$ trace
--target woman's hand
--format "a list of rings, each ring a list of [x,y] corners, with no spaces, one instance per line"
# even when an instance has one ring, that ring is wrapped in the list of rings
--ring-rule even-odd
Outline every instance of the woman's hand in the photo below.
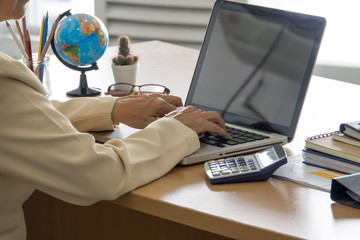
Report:
[[[112,120],[115,122],[119,122],[127,125],[131,127],[141,129],[146,127],[147,125],[168,113],[183,105],[180,97],[175,96],[166,94],[159,94],[155,94],[139,95],[132,95],[118,98],[118,99],[114,106],[112,114]]]
[[[168,117],[172,117],[178,120],[193,130],[199,135],[205,132],[210,132],[215,133],[226,139],[230,139],[230,135],[226,131],[226,129],[224,121],[218,112],[210,111],[203,111],[196,108],[192,106],[186,107],[180,107],[165,116]]]
[[[164,94],[151,94],[147,95],[132,95],[118,98],[112,113],[112,118],[114,122],[119,122],[127,125],[131,127],[141,129],[146,127],[147,125],[161,117],[172,117],[178,120],[193,130],[199,135],[205,132],[212,132],[217,134],[226,139],[230,138],[230,135],[226,132],[226,128],[223,120],[218,112],[208,111],[203,111],[192,106],[184,107],[180,98],[175,96]]]

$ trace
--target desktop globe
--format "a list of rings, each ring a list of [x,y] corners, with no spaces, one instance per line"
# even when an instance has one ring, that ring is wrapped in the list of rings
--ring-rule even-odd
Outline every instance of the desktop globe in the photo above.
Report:
[[[91,96],[100,95],[99,91],[87,87],[86,71],[94,70],[98,69],[96,62],[104,53],[108,45],[109,40],[107,30],[104,24],[97,17],[85,14],[76,14],[72,15],[69,10],[60,16],[61,19],[56,29],[52,44],[53,52],[62,63],[73,70],[81,71],[80,84],[79,88],[67,93],[70,96]]]
[[[108,40],[108,35],[106,29],[100,20],[93,16],[82,14],[75,14],[67,17],[60,22],[56,30],[54,38],[55,38],[55,48],[63,60],[74,66],[86,66],[95,63],[103,54],[107,48]]]

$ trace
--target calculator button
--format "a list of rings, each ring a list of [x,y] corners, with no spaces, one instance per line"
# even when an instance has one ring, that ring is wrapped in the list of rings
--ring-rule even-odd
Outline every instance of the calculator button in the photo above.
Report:
[[[229,170],[226,170],[222,171],[223,176],[224,175],[227,175],[231,173]]]
[[[240,172],[239,169],[235,168],[232,168],[231,171],[233,173],[239,173]]]
[[[236,166],[236,163],[234,162],[229,162],[228,165],[231,166],[229,167]]]
[[[238,164],[242,166],[242,165],[246,165],[246,163],[244,159],[242,158],[238,158],[237,161]]]
[[[237,164],[240,166],[246,166],[246,163],[244,162],[242,162]]]
[[[216,177],[216,176],[220,176],[221,174],[222,173],[215,171],[217,172],[212,172],[212,175]]]

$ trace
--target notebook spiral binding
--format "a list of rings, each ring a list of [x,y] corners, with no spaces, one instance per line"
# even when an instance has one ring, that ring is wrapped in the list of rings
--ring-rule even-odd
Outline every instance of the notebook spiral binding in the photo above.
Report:
[[[339,131],[332,131],[334,132],[319,134],[320,135],[315,135],[307,138],[307,140],[319,139],[320,138],[329,137],[333,135],[333,134],[337,134],[341,132]]]

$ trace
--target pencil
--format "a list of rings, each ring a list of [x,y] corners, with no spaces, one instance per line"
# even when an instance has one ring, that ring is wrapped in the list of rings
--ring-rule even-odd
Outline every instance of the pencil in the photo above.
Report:
[[[42,51],[45,45],[47,40],[48,24],[48,12],[47,12],[44,20],[43,33],[42,40],[42,44],[41,49]],[[40,73],[39,74],[41,82],[43,82],[43,71],[44,67],[45,66],[41,65]],[[40,54],[39,56],[39,61],[40,59]]]
[[[60,19],[60,15],[59,15],[54,22],[51,29],[49,36],[43,49],[42,48],[42,52],[39,61],[42,62],[44,58],[50,44],[53,38],[58,24]],[[39,66],[41,65],[38,65],[35,70],[34,72],[37,74],[39,71]]]
[[[29,64],[29,68],[33,71],[34,71],[33,66],[33,61],[32,54],[31,43],[29,31],[27,29],[26,34],[26,44],[28,51],[27,49]]]
[[[26,58],[28,57],[23,47],[23,46],[15,34],[15,33],[12,28],[10,24],[6,21],[7,28],[8,28],[12,36],[19,48],[23,56]]]
[[[24,43],[23,32],[22,31],[19,23],[16,19],[15,23],[16,21],[16,26],[20,37],[21,39],[23,45]]]
[[[41,25],[40,30],[40,36],[39,43],[38,52],[38,56],[37,60],[39,61],[41,54],[43,44],[43,40],[44,26],[45,17],[43,16]],[[41,68],[40,72],[37,74],[39,79],[42,83],[41,74],[43,68]]]
[[[43,49],[45,45],[47,40],[48,28],[48,12],[47,12],[45,17],[44,24],[43,38],[42,45],[42,49]]]
[[[26,41],[26,32],[27,28],[26,24],[26,20],[25,15],[22,19],[22,23],[23,31],[22,30],[23,36],[23,42],[25,49],[26,53],[27,52]]]
[[[38,49],[38,61],[40,58],[43,45],[43,41],[44,27],[45,17],[43,17],[40,30],[39,48]]]
[[[31,47],[30,39],[29,38],[29,34],[27,34],[27,31],[26,19],[25,15],[22,19],[23,34],[24,42],[25,51],[27,55],[27,57],[28,65],[29,69],[33,70],[32,59],[32,54],[30,49],[28,48]]]

